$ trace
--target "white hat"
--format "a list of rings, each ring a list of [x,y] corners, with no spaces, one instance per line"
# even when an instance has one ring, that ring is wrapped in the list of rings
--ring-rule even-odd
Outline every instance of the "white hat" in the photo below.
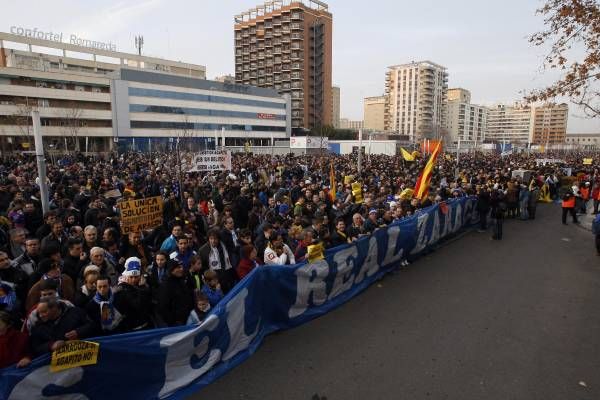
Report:
[[[126,260],[125,265],[125,271],[121,274],[124,276],[139,276],[141,273],[141,261],[139,258],[135,257],[131,257]]]

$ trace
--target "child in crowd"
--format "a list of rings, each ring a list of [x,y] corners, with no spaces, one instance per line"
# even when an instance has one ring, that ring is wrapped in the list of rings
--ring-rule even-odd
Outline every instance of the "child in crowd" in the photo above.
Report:
[[[209,302],[211,307],[217,306],[216,305],[224,296],[222,291],[220,285],[216,272],[211,270],[206,270],[203,275],[203,279],[205,284],[202,288],[202,292],[207,298]]]
[[[187,321],[187,325],[191,325],[198,324],[202,323],[211,308],[208,298],[202,291],[198,289],[194,291],[194,300],[195,298],[194,309],[190,313]]]

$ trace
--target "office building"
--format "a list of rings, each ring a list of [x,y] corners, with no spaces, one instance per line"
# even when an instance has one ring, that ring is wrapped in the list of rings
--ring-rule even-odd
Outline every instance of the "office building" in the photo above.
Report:
[[[462,143],[475,145],[483,142],[485,133],[487,128],[487,118],[488,112],[487,107],[471,104],[471,95],[468,90],[460,88],[448,89],[448,121],[447,125],[448,131],[448,141],[457,144],[459,140]]]
[[[364,112],[363,116],[364,124],[364,129],[372,131],[383,132],[385,128],[384,124],[385,118],[385,96],[376,96],[374,97],[370,97],[364,98]]]
[[[340,88],[333,85],[332,90],[332,126],[337,129],[341,128],[340,127]]]
[[[34,38],[13,33],[0,33],[0,150],[30,149],[33,139],[32,122],[30,116],[32,109],[40,112],[44,143],[47,149],[92,151],[97,152],[108,151],[115,148],[144,150],[149,148],[158,149],[180,137],[193,148],[214,146],[215,130],[219,141],[225,136],[227,145],[233,146],[248,141],[254,146],[269,145],[271,138],[288,138],[291,130],[290,100],[274,90],[205,80],[205,66],[183,63],[52,40]],[[10,29],[16,32],[26,32],[21,29]]]
[[[385,84],[385,130],[391,134],[407,136],[409,140],[419,140],[423,138],[440,138],[446,133],[447,104],[447,85],[448,75],[444,66],[428,61],[422,61],[388,67]]]
[[[328,10],[328,5],[318,0],[302,1],[279,0],[271,1],[236,16],[234,28],[235,46],[235,74],[237,83],[262,87],[275,88],[279,93],[291,95],[292,104],[292,128],[309,128],[332,124],[332,15]]]
[[[357,130],[362,129],[364,128],[364,124],[362,120],[351,120],[347,118],[341,118],[340,121],[340,129]]]
[[[537,105],[532,108],[532,129],[530,142],[536,144],[557,144],[565,142],[567,128],[568,114],[568,105],[565,103],[557,104],[547,103],[549,104]]]
[[[566,135],[565,140],[566,144],[575,146],[580,148],[587,149],[595,149],[600,148],[600,132],[596,133],[570,133]]]

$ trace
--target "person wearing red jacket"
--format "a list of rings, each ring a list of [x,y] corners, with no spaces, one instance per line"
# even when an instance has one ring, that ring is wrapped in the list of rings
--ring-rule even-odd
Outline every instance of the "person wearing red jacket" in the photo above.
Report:
[[[257,249],[252,245],[244,245],[241,250],[242,257],[237,266],[236,271],[239,279],[241,280],[255,268],[258,266],[257,260]]]
[[[19,368],[27,366],[31,361],[29,346],[29,339],[27,333],[22,332],[13,328],[12,323],[12,318],[10,314],[4,311],[0,311],[0,369],[5,368],[16,363]]]

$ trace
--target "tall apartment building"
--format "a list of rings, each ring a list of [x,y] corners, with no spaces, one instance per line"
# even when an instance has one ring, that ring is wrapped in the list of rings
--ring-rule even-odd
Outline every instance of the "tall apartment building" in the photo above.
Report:
[[[460,88],[448,89],[448,128],[449,140],[455,143],[459,141],[475,144],[483,142],[487,126],[488,109],[482,106],[471,104],[471,95],[468,90]]]
[[[568,114],[568,105],[550,103],[530,106],[517,103],[513,106],[497,105],[489,110],[486,135],[485,136],[486,141],[495,141],[500,142],[505,141],[518,144],[552,144],[565,143]]]
[[[564,143],[566,138],[567,123],[568,117],[568,107],[567,103],[555,104],[548,104],[538,106],[534,106],[532,110],[533,115],[532,118],[533,123],[530,142],[537,144],[555,144]]]
[[[369,130],[382,132],[384,131],[385,101],[386,100],[385,96],[377,96],[371,97],[364,98],[364,129]]]
[[[525,144],[529,143],[531,123],[531,107],[517,103],[511,106],[499,104],[489,109],[487,125],[487,130],[485,136],[486,141],[499,142],[509,142],[515,144]]]
[[[340,88],[334,85],[332,88],[332,124],[331,124],[334,128],[339,129],[340,127]]]
[[[281,93],[290,93],[292,101],[292,128],[311,128],[316,126],[332,124],[332,15],[328,10],[328,5],[318,0],[310,0],[307,5],[303,1],[283,0],[266,2],[262,5],[235,16],[235,74],[237,83],[262,87],[274,88]]]
[[[429,61],[422,61],[388,67],[386,74],[385,91],[386,102],[385,109],[385,130],[393,134],[408,136],[410,140],[418,140],[422,138],[434,138],[442,136],[446,131],[447,103],[447,85],[448,75],[445,67]]]

